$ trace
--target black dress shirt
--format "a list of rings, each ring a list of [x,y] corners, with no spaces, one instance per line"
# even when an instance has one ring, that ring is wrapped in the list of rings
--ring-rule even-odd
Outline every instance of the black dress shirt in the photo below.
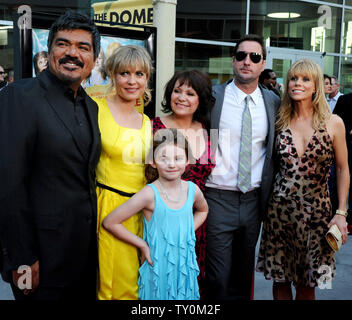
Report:
[[[84,155],[87,159],[90,152],[92,141],[92,131],[87,112],[87,107],[85,103],[85,98],[86,94],[83,88],[80,86],[77,92],[77,96],[75,97],[74,92],[69,86],[65,84],[49,71],[45,70],[42,72],[48,72],[50,80],[56,85],[57,89],[62,91],[65,97],[65,104],[61,107],[67,109],[72,120],[77,124],[75,132],[76,136],[79,140],[83,148]]]

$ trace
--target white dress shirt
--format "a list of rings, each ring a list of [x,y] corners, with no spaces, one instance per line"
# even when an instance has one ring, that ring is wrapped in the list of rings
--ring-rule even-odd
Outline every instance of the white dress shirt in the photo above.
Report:
[[[225,94],[221,114],[219,126],[219,139],[215,157],[216,165],[207,181],[206,186],[226,190],[240,191],[237,186],[238,176],[238,169],[240,145],[242,120],[242,116],[245,105],[245,99],[247,94],[242,91],[235,85],[234,80],[225,87]],[[266,151],[266,140],[268,133],[268,120],[261,91],[258,86],[255,91],[250,94],[249,107],[252,120],[252,149],[251,172],[251,187],[249,191],[261,186],[262,171],[265,159]]]
[[[338,98],[342,95],[343,95],[339,90],[338,93],[332,98],[331,99],[328,95],[327,98],[327,100],[331,110],[333,112],[337,102]]]

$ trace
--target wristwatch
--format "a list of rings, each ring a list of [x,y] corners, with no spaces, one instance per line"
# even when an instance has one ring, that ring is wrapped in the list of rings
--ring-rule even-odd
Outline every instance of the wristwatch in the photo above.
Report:
[[[336,210],[336,214],[339,215],[341,215],[347,218],[348,214],[347,211],[340,210]]]

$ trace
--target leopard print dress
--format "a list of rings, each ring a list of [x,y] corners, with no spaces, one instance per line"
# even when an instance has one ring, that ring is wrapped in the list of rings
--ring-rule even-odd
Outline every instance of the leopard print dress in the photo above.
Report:
[[[330,281],[336,272],[334,253],[325,239],[325,235],[328,230],[327,226],[332,217],[331,206],[327,181],[331,164],[334,156],[332,142],[326,128],[315,131],[311,138],[303,155],[299,157],[293,141],[291,129],[287,128],[278,133],[276,140],[276,151],[279,171],[276,176],[272,195],[270,199],[268,213],[264,221],[256,271],[263,272],[266,279],[272,279],[276,281],[291,281],[295,286],[300,285],[314,287],[322,283],[323,276],[319,281],[321,274],[325,273],[324,279]]]

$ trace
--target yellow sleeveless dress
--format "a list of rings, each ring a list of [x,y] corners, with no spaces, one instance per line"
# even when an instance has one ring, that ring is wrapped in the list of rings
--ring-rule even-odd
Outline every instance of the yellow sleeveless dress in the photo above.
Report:
[[[102,143],[102,153],[96,170],[97,182],[128,193],[135,193],[141,190],[146,183],[144,175],[145,159],[149,151],[151,139],[151,125],[149,117],[143,114],[143,124],[141,129],[135,129],[119,126],[115,121],[105,99],[94,99],[99,107],[98,119]],[[98,300],[129,300],[138,299],[138,277],[139,261],[137,248],[119,240],[105,230],[102,226],[103,219],[115,208],[126,202],[130,198],[97,186],[98,208],[97,228],[99,261],[98,284]],[[142,214],[138,213],[127,220],[123,224],[127,229],[138,236],[143,238],[143,229]]]

